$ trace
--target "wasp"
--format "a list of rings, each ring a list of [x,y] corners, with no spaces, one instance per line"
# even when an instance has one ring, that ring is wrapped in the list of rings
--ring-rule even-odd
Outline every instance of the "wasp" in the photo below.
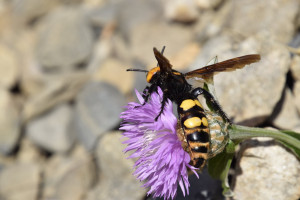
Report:
[[[186,73],[182,73],[173,69],[168,59],[163,56],[164,47],[160,53],[156,48],[153,48],[154,54],[158,64],[157,66],[148,71],[139,69],[127,69],[127,71],[138,71],[147,73],[146,78],[147,82],[151,84],[145,88],[143,93],[143,97],[146,103],[152,92],[156,92],[159,86],[163,92],[163,98],[161,104],[161,108],[159,113],[155,120],[163,113],[166,103],[168,99],[177,104],[178,118],[179,116],[178,123],[177,134],[182,142],[183,143],[183,147],[189,154],[191,158],[190,164],[195,167],[201,169],[205,166],[207,160],[215,155],[219,151],[218,144],[224,144],[224,135],[218,138],[216,136],[220,131],[220,125],[219,121],[225,121],[225,123],[230,124],[231,122],[213,95],[202,87],[193,87],[187,80],[196,78],[206,80],[208,80],[214,76],[217,72],[225,72],[243,68],[246,65],[260,61],[260,54],[254,54],[238,57],[221,62],[209,65]],[[204,109],[198,98],[199,95],[203,95],[207,102],[209,102],[213,109],[216,113],[210,112]],[[217,139],[222,141],[220,143],[216,142]]]

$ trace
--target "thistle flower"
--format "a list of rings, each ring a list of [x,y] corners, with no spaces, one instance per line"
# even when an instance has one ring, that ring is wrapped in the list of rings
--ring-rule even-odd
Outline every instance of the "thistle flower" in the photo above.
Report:
[[[125,131],[122,135],[129,139],[123,142],[128,145],[123,152],[134,151],[128,158],[138,158],[134,166],[135,170],[134,174],[140,181],[144,181],[144,187],[149,188],[148,195],[153,193],[153,197],[164,197],[164,199],[174,198],[176,194],[178,183],[184,195],[189,193],[189,185],[187,168],[189,168],[198,176],[193,166],[189,165],[190,157],[188,153],[184,151],[178,138],[176,132],[177,119],[173,113],[172,103],[169,99],[166,105],[164,111],[156,122],[155,117],[159,114],[161,107],[161,102],[163,97],[163,93],[159,87],[157,93],[152,93],[149,101],[143,106],[144,100],[140,93],[136,91],[137,97],[140,103],[131,102],[126,107],[126,111],[120,114],[123,121],[120,129]]]

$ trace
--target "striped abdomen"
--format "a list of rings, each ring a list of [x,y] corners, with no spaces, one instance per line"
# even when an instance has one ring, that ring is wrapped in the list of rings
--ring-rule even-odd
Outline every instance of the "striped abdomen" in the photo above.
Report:
[[[188,148],[189,153],[191,158],[191,164],[196,167],[200,169],[204,167],[207,159],[208,159],[208,155],[210,147],[210,137],[208,123],[207,119],[201,104],[197,99],[184,99],[178,106],[178,111],[180,118],[180,122],[187,142]]]

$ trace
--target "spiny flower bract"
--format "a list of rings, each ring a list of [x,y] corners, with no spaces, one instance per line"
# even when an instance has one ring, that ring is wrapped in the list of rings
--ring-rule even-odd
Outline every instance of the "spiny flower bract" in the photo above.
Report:
[[[126,131],[122,134],[128,139],[124,143],[128,145],[124,150],[124,152],[132,151],[132,154],[127,158],[137,158],[134,166],[135,170],[134,174],[140,181],[144,181],[144,187],[149,188],[148,195],[153,193],[153,197],[164,197],[164,199],[174,198],[176,194],[178,183],[184,195],[189,193],[189,185],[187,169],[188,167],[198,176],[194,169],[197,169],[189,165],[190,157],[188,153],[184,151],[178,138],[176,132],[177,119],[173,113],[172,101],[168,100],[163,112],[156,122],[155,119],[160,112],[163,93],[159,87],[158,91],[151,94],[149,101],[144,104],[144,100],[140,93],[136,91],[136,94],[140,103],[131,102],[126,106],[126,110],[120,115],[123,120],[120,130]]]

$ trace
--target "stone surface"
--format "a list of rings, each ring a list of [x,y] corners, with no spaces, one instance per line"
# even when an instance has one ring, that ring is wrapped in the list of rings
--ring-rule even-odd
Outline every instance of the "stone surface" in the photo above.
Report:
[[[134,80],[134,72],[128,72],[125,70],[132,67],[128,66],[116,59],[112,59],[108,59],[105,61],[103,63],[96,73],[93,74],[93,79],[96,81],[104,81],[113,85],[120,90],[124,94],[132,91],[133,84]],[[144,73],[141,74],[144,75]]]
[[[93,46],[93,34],[91,29],[88,25],[86,17],[83,11],[80,7],[72,6],[69,7],[65,6],[66,7],[61,7],[52,12],[45,19],[41,28],[38,38],[38,42],[36,51],[38,60],[45,70],[57,71],[59,72],[72,70],[77,67],[82,67],[87,61],[91,53]]]
[[[300,127],[300,120],[299,113],[298,113],[294,99],[294,97],[290,89],[286,88],[288,89],[285,89],[283,101],[279,109],[278,107],[278,112],[276,109],[275,111],[271,117],[271,119],[274,125],[279,128],[282,129],[296,130],[295,129],[295,128]]]
[[[102,82],[89,82],[83,89],[78,96],[76,105],[75,112],[73,119],[73,126],[74,130],[77,134],[79,141],[88,149],[92,149],[96,142],[99,137],[108,130],[114,128],[120,120],[119,116],[122,110],[122,106],[125,106],[125,99],[118,89],[109,84]]]
[[[0,116],[0,153],[5,155],[11,153],[14,149],[16,146],[21,133],[21,122],[20,111],[19,111],[17,102],[14,100],[10,93],[9,93],[5,90],[1,88],[0,91],[0,111],[1,109]]]
[[[250,140],[242,144],[238,158],[237,167],[240,171],[235,178],[235,188],[234,186],[235,199],[259,199],[267,200],[280,199],[298,199],[300,195],[300,164],[296,157],[292,153],[276,143],[274,140],[262,138],[257,140]]]
[[[40,185],[41,172],[39,168],[36,164],[32,163],[28,164],[19,163],[15,163],[5,167],[5,168],[0,171],[0,195],[1,199],[17,200],[32,199],[37,199],[38,195],[39,183]]]
[[[221,2],[222,4],[222,0],[196,0],[196,2],[199,8],[204,9],[211,9],[216,7],[220,5]]]
[[[121,34],[127,38],[127,39],[132,37],[132,34],[136,31],[134,31],[136,27],[157,18],[161,18],[163,11],[162,5],[160,1],[136,0],[129,0],[125,1],[121,1],[120,4],[116,5],[117,9],[117,13],[116,21],[118,22],[119,26],[119,30]],[[143,35],[147,37],[148,33],[147,35]],[[141,43],[140,46],[142,46]]]
[[[17,158],[18,162],[25,163],[34,163],[38,164],[42,163],[43,159],[41,155],[40,149],[31,141],[27,138],[25,138],[21,140],[19,152],[17,155],[16,160]]]
[[[27,23],[32,21],[44,14],[59,4],[59,1],[55,0],[46,0],[42,1],[38,0],[13,0],[12,3],[13,12],[16,20]]]
[[[9,89],[15,85],[20,75],[20,68],[19,70],[20,65],[19,61],[17,58],[17,52],[8,46],[2,43],[0,43],[0,84],[1,86],[6,88]]]
[[[163,46],[167,46],[166,47],[164,54],[168,59],[177,53],[188,43],[192,41],[192,37],[193,33],[192,31],[184,28],[184,27],[174,23],[170,24],[160,20],[156,20],[158,21],[153,21],[146,23],[141,24],[135,28],[130,36],[130,38],[132,49],[132,58],[140,61],[153,67],[157,64],[153,52],[153,47],[156,47],[158,49],[162,49]],[[144,39],[147,38],[147,40]]]
[[[172,62],[172,64],[176,70],[181,71],[186,71],[189,66],[191,66],[191,65],[199,54],[200,50],[200,48],[199,44],[195,43],[190,43],[185,46],[176,54],[168,59]]]
[[[261,54],[261,61],[250,66],[247,66],[243,69],[230,72],[217,74],[214,79],[215,84],[216,94],[221,105],[230,118],[234,118],[234,121],[252,126],[262,122],[271,114],[276,104],[280,99],[285,85],[286,74],[290,64],[290,55],[286,48],[279,44],[265,37],[252,37],[241,41],[233,36],[221,36],[208,41],[203,48],[200,56],[198,57],[191,70],[205,66],[208,61],[217,55],[220,61],[248,54],[257,53]]]
[[[300,81],[297,81],[295,84],[293,93],[295,97],[294,100],[294,102],[296,105],[298,112],[300,112]]]
[[[294,55],[293,60],[292,58],[291,69],[292,75],[294,79],[299,81],[300,79],[300,55]]]
[[[187,23],[195,21],[198,17],[199,16],[198,13],[196,2],[192,0],[188,0],[184,1],[180,0],[166,0],[165,2],[164,9],[165,15],[167,19],[176,21],[181,22]]]
[[[100,171],[101,171],[100,177],[100,181],[95,188],[89,194],[87,199],[90,200],[104,199],[111,200],[116,200],[121,197],[125,200],[140,200],[145,196],[146,192],[142,187],[142,183],[135,179],[136,178],[132,175],[133,169],[134,161],[125,158],[129,155],[125,155],[122,151],[125,147],[125,145],[121,144],[121,132],[114,132],[112,133],[108,133],[103,136],[99,142],[96,149],[96,161]]]
[[[65,152],[69,150],[74,141],[75,136],[71,133],[69,129],[71,117],[73,115],[71,106],[64,104],[56,107],[52,110],[39,118],[29,122],[26,131],[26,133],[30,140],[34,142],[38,146],[50,152]]]
[[[80,200],[84,197],[87,192],[88,188],[90,188],[96,177],[95,167],[92,161],[92,158],[84,148],[80,146],[76,146],[71,155],[57,155],[52,157],[46,164],[45,169],[44,184],[44,188],[43,199],[52,199],[75,200]]]
[[[24,106],[22,115],[25,122],[27,122],[35,118],[45,112],[58,105],[62,103],[68,102],[75,98],[75,97],[82,88],[85,83],[86,83],[90,76],[85,73],[72,73],[62,76],[53,76],[55,77],[42,76],[39,78],[43,77],[43,79],[38,78],[33,83],[37,88],[40,83],[40,87],[34,93],[34,95],[29,96]]]
[[[230,12],[229,26],[232,30],[242,34],[250,36],[251,35],[264,32],[270,37],[274,37],[274,41],[279,41],[284,43],[289,42],[292,38],[296,29],[294,23],[296,19],[300,6],[300,2],[297,0],[281,0],[271,1],[249,0],[244,1],[234,0],[231,13]],[[276,23],[274,23],[274,17],[276,17]]]

